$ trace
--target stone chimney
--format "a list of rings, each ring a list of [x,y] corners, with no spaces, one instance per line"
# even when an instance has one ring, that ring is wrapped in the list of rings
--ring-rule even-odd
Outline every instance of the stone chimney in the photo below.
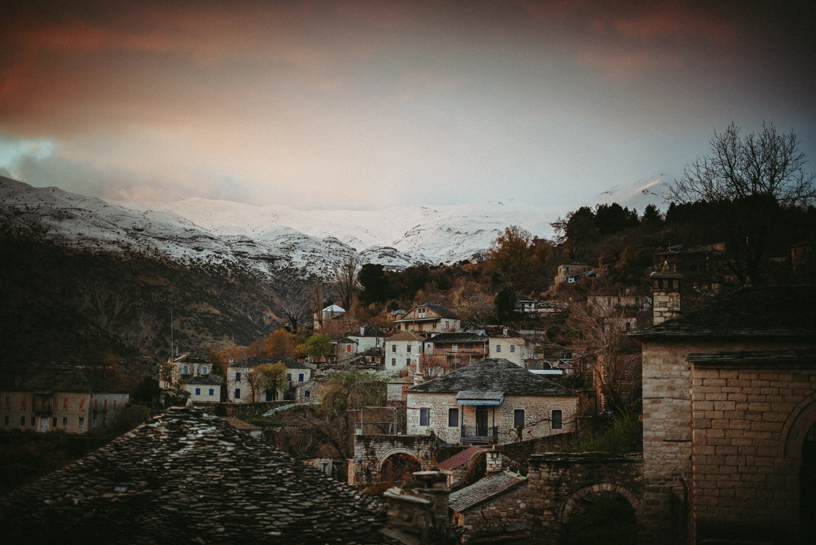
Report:
[[[487,452],[486,461],[486,470],[487,476],[502,471],[502,454],[501,449],[494,447]]]
[[[671,270],[668,263],[664,263],[661,271],[655,271],[651,273],[653,300],[653,325],[657,325],[665,321],[679,316],[680,312],[680,282],[683,276],[678,273]]]

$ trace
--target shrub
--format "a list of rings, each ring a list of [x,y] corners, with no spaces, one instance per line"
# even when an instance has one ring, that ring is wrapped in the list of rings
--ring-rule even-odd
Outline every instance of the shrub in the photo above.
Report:
[[[577,452],[595,451],[599,452],[624,453],[642,451],[642,435],[643,427],[638,414],[629,412],[624,412],[613,417],[611,424],[592,434],[590,439],[579,443],[576,448]]]

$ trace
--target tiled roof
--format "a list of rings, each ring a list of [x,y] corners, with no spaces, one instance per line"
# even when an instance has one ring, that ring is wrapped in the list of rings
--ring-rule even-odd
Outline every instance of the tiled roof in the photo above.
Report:
[[[424,341],[424,338],[412,332],[408,331],[404,331],[392,336],[385,339],[386,342],[401,341]]]
[[[519,484],[527,482],[527,478],[507,472],[500,472],[488,476],[469,486],[451,493],[449,497],[449,507],[455,511],[461,513],[467,509],[506,491]]]
[[[136,544],[204,543],[213,544],[256,543],[310,544],[317,543],[395,543],[378,531],[384,520],[382,501],[356,491],[299,462],[281,451],[230,426],[225,420],[194,409],[174,408],[61,470],[0,499],[0,526],[7,542],[34,542]]]
[[[473,446],[439,463],[439,469],[442,470],[447,471],[455,469],[470,461],[473,456],[479,452],[487,450],[486,448],[478,446]]]
[[[816,286],[763,286],[743,288],[706,306],[631,335],[635,338],[656,338],[711,337],[719,339],[726,337],[791,337],[816,340]]]
[[[503,392],[505,396],[518,395],[547,396],[573,396],[571,391],[543,377],[532,373],[504,359],[484,359],[408,389],[407,393],[456,393],[467,390],[485,392]]]
[[[438,318],[434,317],[416,318],[407,319],[404,316],[400,319],[394,321],[396,322],[411,322],[415,321],[419,322],[423,321],[434,320],[441,318],[454,319],[458,319],[458,316],[444,306],[432,304],[423,304],[421,305],[417,305],[407,312],[406,315],[419,308],[426,308],[438,315]]]
[[[251,368],[262,364],[282,362],[288,369],[305,369],[310,367],[291,358],[283,357],[250,357],[231,363],[229,367]]]

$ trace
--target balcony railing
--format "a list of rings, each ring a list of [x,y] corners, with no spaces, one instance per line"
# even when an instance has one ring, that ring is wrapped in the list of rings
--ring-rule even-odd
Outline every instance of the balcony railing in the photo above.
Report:
[[[494,438],[498,437],[499,431],[498,426],[477,425],[473,426],[461,426],[461,437],[460,441],[464,443],[477,442],[489,442],[494,440]]]

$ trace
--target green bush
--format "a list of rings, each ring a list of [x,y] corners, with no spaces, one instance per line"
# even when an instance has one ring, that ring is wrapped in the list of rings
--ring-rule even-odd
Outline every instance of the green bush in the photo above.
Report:
[[[600,452],[621,453],[638,452],[642,451],[642,435],[643,427],[638,414],[627,412],[613,416],[612,422],[593,434],[590,439],[580,442],[576,448],[577,453],[591,451]]]

